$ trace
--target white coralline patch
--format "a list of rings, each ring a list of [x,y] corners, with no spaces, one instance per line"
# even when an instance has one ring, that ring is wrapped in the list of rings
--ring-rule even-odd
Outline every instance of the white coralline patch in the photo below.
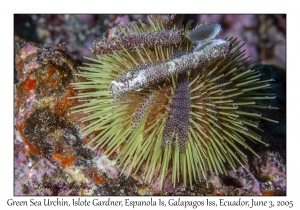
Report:
[[[101,172],[105,173],[110,179],[118,179],[118,177],[120,170],[116,165],[116,160],[109,160],[108,157],[109,156],[103,155],[99,157],[94,159],[93,161],[97,167],[97,168],[101,170]]]
[[[174,74],[175,71],[176,73],[176,61],[174,62],[170,62],[166,65],[168,65],[168,71],[170,74]]]
[[[129,80],[129,87],[137,87],[134,89],[139,89],[137,88],[141,85],[139,84],[147,84],[147,79],[145,75],[145,71],[144,69],[142,70],[138,73],[136,77],[131,80]]]
[[[125,83],[114,81],[112,81],[109,86],[109,88],[113,95],[119,94],[120,91],[126,89],[125,84]]]

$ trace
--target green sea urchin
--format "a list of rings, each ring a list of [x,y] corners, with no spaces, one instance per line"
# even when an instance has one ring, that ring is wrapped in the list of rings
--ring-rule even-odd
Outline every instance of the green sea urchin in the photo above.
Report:
[[[131,28],[119,26],[124,36],[111,40],[99,41],[106,44],[103,50],[96,42],[94,51],[97,55],[97,59],[86,58],[94,62],[80,68],[84,71],[78,75],[84,78],[88,81],[73,84],[76,88],[84,91],[76,97],[84,100],[84,104],[73,108],[75,112],[83,112],[88,114],[81,120],[92,122],[83,130],[86,135],[96,131],[97,135],[89,142],[96,148],[105,146],[108,154],[120,149],[117,158],[121,166],[132,172],[137,172],[143,163],[146,167],[145,180],[149,182],[153,179],[154,172],[159,173],[161,187],[167,170],[172,167],[172,179],[174,186],[181,176],[186,187],[188,174],[191,187],[193,179],[207,179],[207,171],[212,174],[226,173],[226,166],[227,162],[235,171],[237,163],[241,165],[248,160],[241,148],[247,149],[258,156],[247,144],[246,140],[267,145],[255,131],[260,131],[258,124],[259,119],[277,122],[263,116],[257,109],[274,109],[276,108],[257,101],[276,98],[273,94],[268,94],[256,92],[262,89],[270,88],[269,80],[261,81],[259,71],[248,69],[250,64],[244,56],[239,43],[234,39],[229,39],[222,41],[212,41],[220,29],[204,36],[209,38],[201,42],[195,41],[199,35],[194,31],[189,32],[190,28],[190,21],[186,26],[177,28],[179,24],[174,24],[173,30],[166,30],[162,22],[149,19],[150,26],[140,23],[131,25]],[[151,72],[146,75],[150,82],[135,84],[133,88],[129,88],[128,82],[141,72]],[[154,78],[156,74],[169,70],[171,64],[176,69],[184,69],[171,74],[166,74],[158,79]],[[155,38],[175,31],[174,40],[161,39],[156,43]],[[113,87],[112,81],[121,82],[126,92]],[[224,43],[230,43],[231,47],[230,53],[227,45],[227,49],[220,47]],[[193,56],[193,51],[203,53],[202,57]],[[144,44],[147,36],[150,36],[151,43]]]

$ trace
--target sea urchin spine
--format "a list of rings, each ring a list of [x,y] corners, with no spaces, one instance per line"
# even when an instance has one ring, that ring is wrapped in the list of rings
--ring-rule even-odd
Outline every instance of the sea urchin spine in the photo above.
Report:
[[[158,83],[168,78],[172,75],[182,73],[190,69],[195,69],[208,62],[224,56],[228,54],[230,49],[230,42],[226,41],[220,44],[207,47],[203,50],[189,53],[177,58],[164,62],[160,64],[151,66],[147,68],[139,68],[132,70],[126,71],[123,75],[112,81],[109,87],[113,95],[119,95],[130,91],[135,90],[154,84]]]
[[[99,55],[112,53],[112,52],[124,49],[131,51],[136,50],[134,49],[144,47],[148,48],[155,45],[159,46],[182,42],[183,36],[183,30],[168,30],[166,31],[152,32],[134,35],[130,35],[121,37],[116,37],[109,39],[103,39],[94,41],[92,51],[95,55]]]

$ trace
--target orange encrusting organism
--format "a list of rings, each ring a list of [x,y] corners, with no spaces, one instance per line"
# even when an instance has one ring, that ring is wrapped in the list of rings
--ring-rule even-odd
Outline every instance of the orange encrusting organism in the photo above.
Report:
[[[27,91],[31,91],[35,89],[36,83],[36,81],[34,79],[28,78],[26,81],[25,87]]]
[[[52,158],[58,161],[61,165],[63,167],[71,166],[76,160],[77,158],[74,156],[65,156],[57,152],[55,152],[52,156]]]

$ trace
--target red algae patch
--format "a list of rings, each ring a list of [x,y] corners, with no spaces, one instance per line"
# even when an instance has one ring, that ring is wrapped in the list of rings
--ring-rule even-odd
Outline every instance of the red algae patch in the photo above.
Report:
[[[51,156],[58,161],[59,161],[63,168],[64,167],[69,166],[73,164],[75,162],[76,158],[77,157],[67,156],[66,157],[59,153],[55,153]]]

